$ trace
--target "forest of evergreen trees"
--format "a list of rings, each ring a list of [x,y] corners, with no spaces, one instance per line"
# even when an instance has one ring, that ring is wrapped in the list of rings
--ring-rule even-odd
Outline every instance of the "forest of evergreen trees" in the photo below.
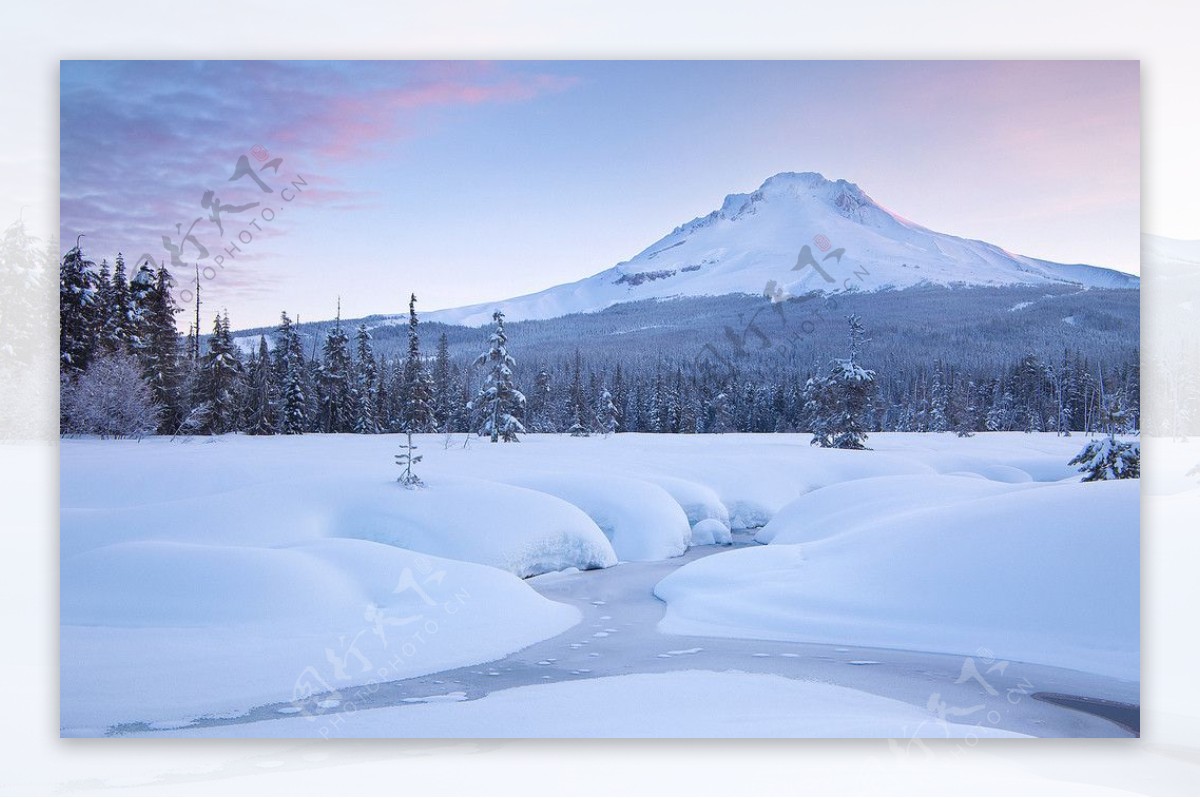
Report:
[[[227,313],[214,316],[209,334],[179,334],[172,276],[164,266],[140,265],[131,277],[121,256],[97,266],[76,245],[60,262],[60,376],[62,392],[61,431],[65,434],[256,434],[430,432],[491,434],[497,432],[495,330],[478,331],[480,358],[453,357],[444,330],[434,342],[421,340],[413,298],[405,352],[377,355],[366,323],[347,330],[339,320],[327,326],[322,340],[305,345],[288,313],[247,352],[234,342]],[[744,369],[701,358],[652,358],[632,352],[626,362],[591,352],[585,339],[557,356],[507,370],[504,405],[507,431],[601,433],[813,432],[819,438],[828,425],[832,399],[825,364],[782,368],[761,362]],[[1125,433],[1139,428],[1139,380],[1137,360],[1104,365],[1076,350],[1066,349],[1053,355],[1028,353],[986,373],[940,359],[910,370],[880,370],[856,389],[856,422],[862,429],[969,433],[987,430],[1058,431],[1100,429],[1102,407],[1119,406]],[[852,360],[872,367],[887,360],[888,341],[869,341],[870,318],[851,336]],[[520,340],[512,352],[521,361]]]

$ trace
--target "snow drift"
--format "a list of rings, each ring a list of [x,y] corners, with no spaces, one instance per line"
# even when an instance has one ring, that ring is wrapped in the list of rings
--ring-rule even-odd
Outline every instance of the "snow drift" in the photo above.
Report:
[[[545,599],[512,574],[475,564],[429,557],[390,546],[356,540],[325,540],[284,548],[187,544],[146,541],[100,547],[64,560],[62,567],[61,722],[64,736],[99,735],[119,722],[179,720],[241,712],[264,703],[297,700],[385,680],[404,678],[494,659],[559,633],[579,622],[578,610]]]
[[[659,628],[668,633],[835,643],[969,655],[981,648],[992,649],[997,657],[1075,669],[1133,680],[1139,676],[1139,591],[1138,480],[978,489],[976,498],[947,504],[945,478],[934,478],[922,489],[916,484],[889,486],[907,491],[909,506],[930,502],[925,508],[897,515],[895,501],[864,502],[859,514],[843,509],[847,491],[812,497],[813,520],[808,529],[800,512],[780,517],[772,545],[735,551],[688,564],[658,583],[655,593],[669,605]],[[802,544],[781,543],[788,540],[811,540]]]

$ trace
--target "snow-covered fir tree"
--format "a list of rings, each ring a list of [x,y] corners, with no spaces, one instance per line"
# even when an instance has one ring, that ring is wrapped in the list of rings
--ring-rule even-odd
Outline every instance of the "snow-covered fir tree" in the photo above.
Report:
[[[834,359],[826,376],[809,378],[805,391],[806,405],[812,420],[813,435],[812,444],[824,447],[847,449],[865,449],[867,437],[865,422],[869,404],[876,385],[875,372],[863,368],[858,362],[862,347],[867,341],[861,321],[857,315],[850,315],[847,319],[849,327],[849,357]]]
[[[495,328],[489,337],[489,349],[475,360],[475,366],[487,365],[489,369],[485,382],[471,407],[481,413],[481,424],[478,435],[489,436],[492,442],[516,442],[518,433],[526,432],[517,415],[524,410],[526,402],[524,395],[513,385],[513,369],[516,361],[507,353],[507,338],[503,324],[504,313],[497,309],[493,314]]]
[[[544,368],[540,368],[534,378],[533,389],[528,398],[527,415],[527,428],[534,432],[546,433],[559,431],[553,419],[554,402],[552,378],[550,372]]]
[[[565,418],[570,423],[566,430],[570,433],[577,423],[586,429],[588,423],[589,409],[583,382],[583,375],[582,354],[578,348],[574,353],[570,382],[565,410]]]
[[[408,354],[403,372],[405,400],[403,426],[405,441],[396,457],[396,463],[404,469],[399,481],[407,488],[423,487],[423,483],[413,468],[423,457],[415,454],[417,448],[413,438],[414,433],[428,432],[434,430],[436,424],[433,392],[434,382],[425,365],[421,355],[416,308],[416,295],[411,294],[409,306],[408,339]]]
[[[1084,474],[1082,481],[1086,482],[1121,479],[1140,478],[1140,443],[1135,440],[1119,440],[1112,434],[1096,440],[1089,441],[1080,453],[1069,461],[1069,465],[1079,466],[1079,471]]]
[[[455,430],[459,420],[458,403],[459,387],[457,383],[457,370],[450,357],[448,337],[443,331],[439,336],[436,351],[433,370],[433,396],[434,426],[437,431],[448,432]]]
[[[146,326],[145,317],[151,302],[151,296],[154,292],[156,281],[155,273],[148,259],[140,262],[136,271],[129,282],[130,317],[129,323],[130,343],[131,350],[136,354],[141,354],[146,344],[141,337]]]
[[[615,433],[619,426],[617,419],[617,409],[611,393],[606,387],[602,387],[597,401],[595,418],[597,430],[606,436]]]
[[[1069,465],[1078,465],[1084,482],[1140,478],[1140,442],[1136,440],[1117,440],[1117,434],[1128,430],[1129,412],[1118,393],[1106,401],[1101,410],[1101,424],[1107,435],[1097,440],[1089,441],[1079,453],[1069,461]]]
[[[212,334],[209,339],[207,351],[202,357],[198,387],[200,396],[207,409],[204,431],[213,434],[222,434],[236,430],[241,413],[241,393],[243,370],[240,352],[233,340],[230,328],[228,314],[215,316]]]
[[[421,433],[430,432],[435,429],[435,417],[433,403],[433,381],[421,355],[417,313],[415,307],[417,299],[414,293],[410,296],[408,330],[408,352],[403,372],[405,401],[404,412],[404,432]]]
[[[265,336],[260,335],[257,353],[253,355],[246,370],[247,380],[242,429],[248,434],[257,435],[275,434],[277,428],[276,411],[277,397],[270,354]]]
[[[371,346],[371,336],[365,324],[361,322],[356,333],[356,352],[352,392],[354,403],[354,432],[361,434],[374,434],[381,431],[377,408],[378,382],[378,372],[375,356]]]
[[[59,298],[60,368],[68,374],[81,372],[87,365],[96,347],[99,308],[94,263],[85,257],[77,240],[76,245],[64,255],[60,264]]]
[[[932,383],[930,387],[930,406],[928,420],[928,429],[932,432],[944,432],[949,430],[951,426],[948,409],[949,403],[949,389],[944,374],[944,364],[939,361],[935,366]]]
[[[319,390],[319,417],[322,431],[330,433],[352,432],[354,421],[351,388],[351,375],[352,367],[348,346],[348,337],[341,326],[340,301],[334,327],[328,332],[323,347],[323,359],[317,370]]]
[[[173,281],[164,263],[154,273],[154,283],[151,290],[143,295],[137,337],[140,344],[139,355],[145,377],[150,386],[154,403],[161,409],[159,431],[163,434],[176,434],[189,411],[184,405],[183,381],[180,366],[180,337],[176,326],[175,315],[179,312],[172,294]]]
[[[612,381],[612,398],[616,411],[617,430],[625,431],[625,416],[629,401],[627,387],[621,364],[617,362],[614,367]]]
[[[590,429],[582,417],[579,406],[575,405],[572,412],[571,423],[567,429],[567,431],[571,437],[590,437]]]
[[[133,312],[125,262],[122,253],[117,253],[114,269],[105,297],[102,301],[102,319],[99,337],[101,346],[108,352],[132,352]]]
[[[976,387],[974,381],[968,381],[951,395],[949,410],[949,419],[951,427],[958,437],[971,437],[974,433],[979,424],[978,411],[976,404]]]
[[[308,398],[305,390],[306,376],[303,349],[300,338],[286,312],[283,312],[276,333],[274,370],[276,382],[280,389],[279,411],[277,419],[277,431],[283,434],[300,434],[306,431],[308,420]]]
[[[708,416],[706,424],[706,431],[714,433],[720,433],[733,431],[730,397],[724,390],[717,392],[708,406]]]
[[[414,471],[414,466],[423,459],[422,455],[414,454],[419,447],[414,443],[411,431],[407,431],[399,452],[395,457],[396,464],[402,469],[402,473],[398,480],[405,488],[412,489],[424,487],[424,483]]]

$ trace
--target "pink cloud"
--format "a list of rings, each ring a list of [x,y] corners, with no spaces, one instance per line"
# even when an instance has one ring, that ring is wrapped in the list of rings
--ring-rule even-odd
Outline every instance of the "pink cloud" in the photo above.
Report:
[[[277,132],[280,141],[307,141],[323,157],[341,159],[353,157],[377,142],[413,134],[418,114],[423,111],[497,103],[525,102],[546,94],[565,90],[576,82],[571,78],[549,75],[511,75],[479,81],[480,74],[461,74],[463,70],[457,69],[448,74],[425,78],[414,84],[343,95],[334,99],[324,108],[309,115],[297,127]]]

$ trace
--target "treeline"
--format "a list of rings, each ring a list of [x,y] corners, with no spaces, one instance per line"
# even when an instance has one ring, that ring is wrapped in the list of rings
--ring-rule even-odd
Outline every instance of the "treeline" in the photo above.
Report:
[[[429,352],[422,349],[414,303],[410,308],[407,351],[377,355],[365,323],[348,330],[338,320],[324,331],[323,339],[305,343],[292,319],[284,312],[277,327],[245,352],[234,341],[227,313],[215,316],[209,335],[179,335],[168,270],[141,265],[131,278],[120,255],[113,267],[88,261],[77,246],[63,257],[60,268],[61,431],[105,435],[246,433],[257,434],[431,432],[491,434],[497,432],[497,403],[486,392],[500,390],[506,432],[609,433],[818,432],[830,426],[828,361],[805,367],[739,369],[726,360],[689,358],[650,360],[645,352],[631,353],[626,361],[589,356],[587,342],[544,363],[497,363],[497,332],[479,332],[480,359],[454,357],[444,331]],[[877,369],[854,400],[856,429],[935,432],[1099,430],[1106,424],[1100,408],[1118,407],[1125,433],[1139,428],[1138,363],[1103,364],[1069,348],[1052,357],[1031,352],[985,374],[940,360],[903,373]],[[886,345],[868,343],[860,329],[852,357],[872,367],[872,350],[886,350]]]

